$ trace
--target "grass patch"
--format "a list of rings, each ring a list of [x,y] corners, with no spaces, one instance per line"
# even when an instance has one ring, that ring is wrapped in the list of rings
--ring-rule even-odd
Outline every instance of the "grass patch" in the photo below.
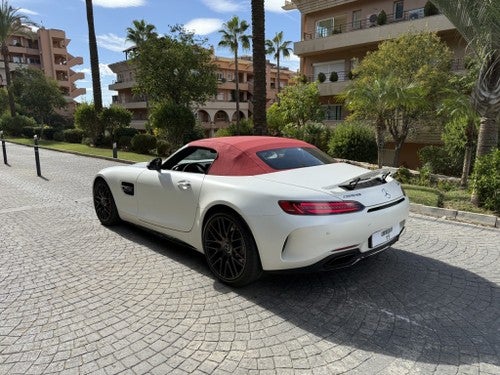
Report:
[[[443,202],[443,195],[438,189],[427,187],[412,185],[404,184],[403,187],[409,198],[412,203],[422,204],[428,206],[441,207]]]
[[[82,144],[71,143],[46,140],[41,140],[39,143],[40,146],[50,149],[74,152],[92,156],[97,156],[112,157],[112,149],[108,148],[102,148],[92,147]],[[118,150],[118,158],[120,159],[138,162],[149,161],[155,157],[151,155],[138,154],[138,153],[122,151]],[[33,139],[19,138],[10,138],[5,140],[7,141],[20,144],[33,146],[34,144]]]

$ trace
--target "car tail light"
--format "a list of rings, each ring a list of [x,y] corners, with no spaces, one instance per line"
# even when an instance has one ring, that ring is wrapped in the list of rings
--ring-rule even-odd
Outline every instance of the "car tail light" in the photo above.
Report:
[[[278,204],[286,213],[294,215],[331,215],[349,213],[360,211],[364,209],[364,207],[361,203],[354,201],[333,201],[329,202],[317,201],[279,201]]]

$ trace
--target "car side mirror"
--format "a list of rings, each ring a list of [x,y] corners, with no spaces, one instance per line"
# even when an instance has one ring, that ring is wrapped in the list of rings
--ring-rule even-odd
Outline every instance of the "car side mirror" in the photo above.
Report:
[[[150,170],[154,170],[159,171],[161,170],[162,163],[162,158],[159,157],[152,160],[147,164],[147,168]]]

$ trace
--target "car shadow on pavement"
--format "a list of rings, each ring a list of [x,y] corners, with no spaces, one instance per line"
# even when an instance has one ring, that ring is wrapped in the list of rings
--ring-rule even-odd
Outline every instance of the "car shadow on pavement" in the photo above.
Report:
[[[499,366],[500,337],[499,333],[500,291],[498,285],[474,273],[438,260],[399,249],[395,247],[360,262],[353,267],[329,272],[303,273],[264,274],[260,280],[243,288],[235,289],[213,280],[213,288],[221,294],[235,293],[272,314],[276,318],[263,325],[264,334],[280,334],[281,324],[293,324],[307,335],[339,345],[423,363],[457,365],[484,363]],[[139,243],[204,275],[213,279],[202,254],[160,236],[151,237],[151,232],[130,225],[126,225],[113,230],[129,240]]]

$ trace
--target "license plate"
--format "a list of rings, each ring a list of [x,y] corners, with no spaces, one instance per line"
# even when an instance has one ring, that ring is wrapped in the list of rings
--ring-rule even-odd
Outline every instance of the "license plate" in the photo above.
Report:
[[[397,227],[399,226],[393,226],[393,227],[382,230],[374,233],[371,238],[371,247],[373,248],[388,242],[397,236],[398,232]]]

